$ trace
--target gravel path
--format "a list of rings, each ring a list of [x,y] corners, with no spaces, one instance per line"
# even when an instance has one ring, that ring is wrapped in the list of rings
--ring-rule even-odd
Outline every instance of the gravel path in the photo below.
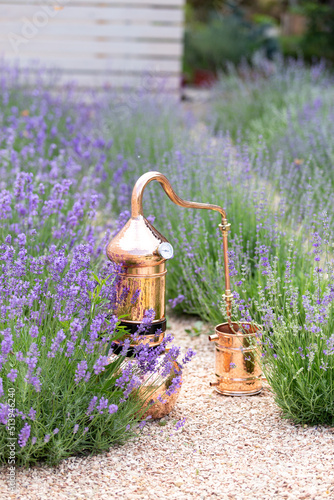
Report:
[[[221,500],[310,499],[334,499],[334,428],[295,426],[282,418],[267,387],[260,395],[244,398],[226,397],[217,394],[208,386],[213,377],[214,356],[213,345],[209,343],[205,334],[192,339],[184,331],[192,320],[183,318],[169,320],[178,344],[184,347],[190,346],[198,352],[185,374],[183,388],[175,408],[164,422],[149,422],[137,439],[98,457],[67,459],[58,468],[42,467],[17,471],[17,494],[11,494],[7,488],[6,470],[2,470],[0,481],[0,498],[40,499],[162,499],[199,499],[216,498]],[[176,432],[174,423],[183,418],[187,418],[184,427]]]

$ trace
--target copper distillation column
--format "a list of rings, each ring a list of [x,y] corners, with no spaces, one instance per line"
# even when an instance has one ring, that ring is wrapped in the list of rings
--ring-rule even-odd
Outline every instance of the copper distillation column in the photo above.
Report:
[[[164,338],[166,329],[165,306],[166,260],[173,258],[173,247],[167,240],[143,215],[143,196],[146,186],[153,180],[158,181],[169,198],[177,205],[186,208],[213,210],[219,212],[222,218],[219,228],[222,232],[223,242],[225,281],[225,293],[223,297],[226,304],[228,323],[216,326],[216,334],[210,337],[216,344],[216,383],[213,384],[218,392],[224,393],[225,371],[220,372],[221,364],[220,360],[221,356],[225,357],[225,351],[221,351],[220,344],[221,340],[225,343],[223,329],[228,328],[236,337],[241,335],[237,331],[238,325],[231,322],[231,295],[228,261],[228,231],[230,227],[227,220],[225,211],[220,207],[216,205],[186,201],[182,199],[176,194],[167,178],[159,172],[152,171],[144,174],[137,181],[133,189],[131,201],[131,216],[129,220],[121,230],[109,243],[107,247],[107,255],[110,260],[122,266],[121,270],[118,275],[116,304],[113,311],[115,315],[123,317],[121,322],[131,333],[135,333],[142,322],[147,311],[153,309],[155,315],[150,327],[140,335],[136,341],[132,340],[132,344],[139,342],[147,343],[152,347],[160,345]]]

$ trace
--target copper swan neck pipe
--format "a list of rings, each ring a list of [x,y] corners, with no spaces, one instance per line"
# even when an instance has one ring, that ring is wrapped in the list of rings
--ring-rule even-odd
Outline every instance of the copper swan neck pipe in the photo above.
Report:
[[[143,215],[143,204],[142,204],[144,189],[150,182],[154,180],[158,181],[171,201],[180,206],[185,208],[202,209],[214,210],[220,213],[222,217],[222,222],[219,226],[223,236],[224,263],[225,273],[225,296],[227,315],[229,322],[231,315],[231,302],[232,296],[230,288],[230,281],[228,261],[228,245],[227,241],[229,226],[226,216],[226,213],[224,209],[217,205],[186,201],[180,198],[174,191],[168,179],[164,175],[157,171],[151,171],[142,175],[137,181],[132,191],[131,206],[131,216],[135,218]]]
[[[174,191],[168,179],[162,174],[156,171],[152,171],[144,174],[138,179],[133,189],[131,204],[132,217],[136,217],[143,214],[143,209],[142,202],[144,189],[151,181],[155,180],[159,182],[167,195],[175,204],[185,208],[204,209],[209,209],[217,211],[221,214],[223,223],[227,224],[226,213],[222,208],[216,205],[185,201],[178,196]]]

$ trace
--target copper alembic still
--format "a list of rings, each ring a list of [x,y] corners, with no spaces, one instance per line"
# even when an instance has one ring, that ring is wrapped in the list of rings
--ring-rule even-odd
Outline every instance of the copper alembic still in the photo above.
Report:
[[[224,258],[225,290],[223,297],[225,301],[228,322],[216,326],[214,335],[208,338],[216,344],[216,381],[212,384],[217,392],[228,395],[256,394],[262,390],[261,373],[256,357],[259,346],[252,343],[257,331],[254,325],[231,323],[231,304],[232,298],[228,262],[228,232],[230,228],[224,209],[217,205],[185,201],[176,194],[167,178],[160,172],[152,171],[144,174],[138,179],[132,191],[131,206],[131,217],[122,229],[107,245],[107,256],[113,262],[121,266],[118,276],[116,305],[113,313],[122,319],[121,324],[131,333],[137,332],[148,310],[154,310],[155,316],[149,327],[131,343],[142,342],[147,343],[152,347],[160,345],[164,338],[166,329],[165,306],[166,272],[166,261],[172,258],[174,253],[172,245],[166,239],[143,215],[143,196],[146,186],[152,181],[158,181],[171,201],[180,207],[213,210],[219,212],[221,216],[219,227],[222,233]]]

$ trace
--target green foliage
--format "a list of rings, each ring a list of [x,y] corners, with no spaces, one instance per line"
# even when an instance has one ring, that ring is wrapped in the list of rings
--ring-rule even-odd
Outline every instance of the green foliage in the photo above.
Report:
[[[215,72],[227,68],[228,64],[238,64],[244,59],[250,60],[255,51],[260,50],[269,51],[270,55],[278,49],[272,46],[266,33],[268,24],[254,24],[246,19],[243,14],[238,8],[234,7],[230,15],[223,15],[219,13],[212,13],[207,24],[198,23],[189,27],[185,34],[184,61],[185,68],[200,69],[207,69]]]
[[[186,333],[188,333],[191,337],[195,337],[200,336],[203,330],[203,322],[201,321],[196,321],[192,327],[191,329],[185,329]]]
[[[279,35],[278,40],[279,44],[281,53],[286,57],[290,57],[297,58],[303,55],[302,48],[302,44],[304,37],[303,35]]]
[[[301,48],[305,58],[311,59],[315,57],[328,59],[334,62],[334,11],[333,6],[330,2],[329,4],[306,0],[302,0],[301,5],[303,13],[307,16],[308,24],[306,33],[301,42]]]
[[[302,107],[311,100],[322,95],[327,85],[326,72],[322,72],[317,80],[311,69],[301,63],[286,63],[282,58],[278,58],[272,63],[262,59],[254,60],[252,67],[246,64],[236,67],[231,65],[227,74],[222,75],[213,92],[214,96],[209,120],[213,124],[215,131],[228,131],[234,139],[238,139],[238,134],[252,146],[258,143],[259,134],[263,138],[268,148],[277,136],[282,135],[287,127],[288,111],[295,116]]]
[[[290,418],[296,423],[334,425],[334,419],[334,309],[332,301],[332,286],[328,278],[332,278],[332,265],[327,268],[329,274],[319,274],[315,266],[308,280],[305,295],[299,289],[299,280],[292,276],[292,280],[286,280],[283,290],[277,285],[282,278],[275,264],[269,275],[257,306],[267,319],[263,337],[263,368],[274,394],[276,402],[283,412],[284,417]]]

